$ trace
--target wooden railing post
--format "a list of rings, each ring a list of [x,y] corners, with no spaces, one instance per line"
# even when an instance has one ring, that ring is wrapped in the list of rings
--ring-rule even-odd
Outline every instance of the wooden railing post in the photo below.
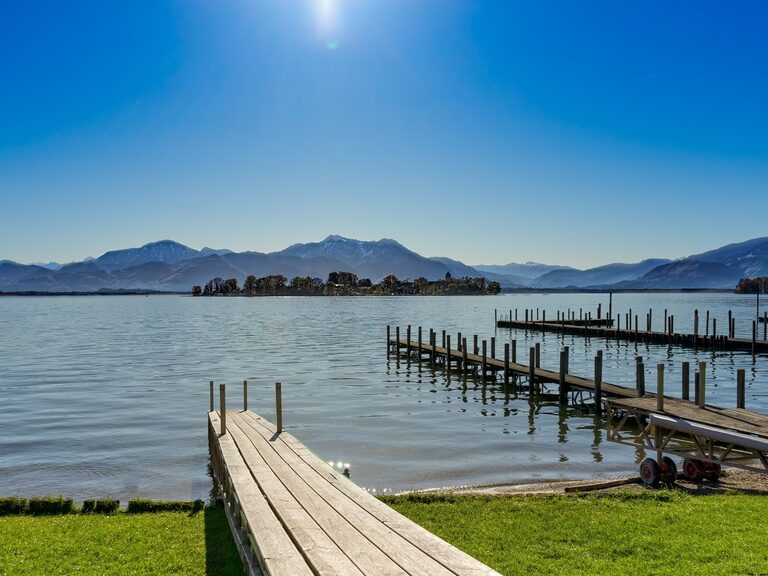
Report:
[[[699,362],[699,386],[700,390],[699,393],[699,399],[698,406],[702,409],[705,405],[706,377],[706,362]]]
[[[281,383],[279,381],[275,383],[276,412],[276,425],[277,433],[280,434],[283,430],[282,404]]]
[[[226,408],[225,389],[225,385],[221,384],[219,387],[220,397],[220,418],[221,426],[220,433],[222,436],[226,434]]]
[[[636,364],[636,393],[638,397],[643,397],[645,394],[645,383],[644,364],[642,360],[642,357],[638,357],[638,360]]]
[[[690,362],[682,362],[682,400],[689,400],[690,390]]]

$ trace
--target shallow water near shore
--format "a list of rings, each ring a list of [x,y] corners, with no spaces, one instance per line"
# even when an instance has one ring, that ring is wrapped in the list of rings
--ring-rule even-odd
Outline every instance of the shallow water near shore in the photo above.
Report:
[[[680,395],[680,363],[709,361],[707,403],[735,406],[736,369],[747,369],[747,407],[768,413],[768,358],[741,352],[717,352],[494,328],[494,309],[506,315],[510,309],[539,308],[555,319],[557,310],[607,311],[608,294],[518,294],[493,297],[197,298],[178,296],[0,297],[0,395],[5,413],[0,421],[0,496],[63,494],[79,499],[99,497],[200,498],[208,494],[206,417],[209,380],[226,384],[229,406],[241,407],[242,379],[249,380],[249,408],[274,420],[274,381],[282,380],[285,428],[325,459],[352,463],[352,480],[377,492],[475,484],[529,482],[541,479],[598,477],[632,472],[640,452],[606,442],[602,422],[580,407],[560,408],[555,394],[533,401],[525,394],[505,395],[500,386],[486,386],[420,363],[386,356],[385,325],[418,326],[483,338],[497,337],[497,354],[514,338],[521,358],[534,342],[542,343],[542,366],[556,369],[560,347],[569,345],[571,373],[591,377],[595,351],[605,350],[604,381],[633,386],[635,355],[645,357],[647,389],[654,390],[656,362],[666,362],[667,394]],[[643,328],[646,311],[653,307],[654,329],[661,327],[665,308],[675,316],[675,331],[691,332],[694,311],[710,311],[722,333],[729,309],[734,311],[737,336],[750,337],[755,311],[755,296],[704,294],[615,294],[613,314],[634,310]]]

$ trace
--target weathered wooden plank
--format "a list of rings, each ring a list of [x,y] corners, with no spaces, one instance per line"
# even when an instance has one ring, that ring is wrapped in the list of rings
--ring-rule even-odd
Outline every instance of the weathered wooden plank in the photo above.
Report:
[[[264,498],[230,435],[219,436],[217,435],[216,442],[226,462],[226,466],[234,489],[241,503],[243,513],[249,528],[249,535],[256,546],[254,552],[258,559],[261,568],[266,576],[311,576],[312,572],[304,558],[295,546]],[[220,421],[218,414],[212,411],[209,415],[209,426],[214,432],[219,429]]]
[[[326,475],[322,475],[303,460],[285,443],[272,441],[273,432],[249,418],[244,418],[239,414],[231,416],[241,429],[247,428],[263,438],[259,448],[272,449],[280,459],[314,491],[385,554],[399,564],[410,576],[450,576],[454,574],[427,555],[417,547],[372,515],[363,507],[335,488]],[[323,464],[327,470],[331,470],[330,466]]]
[[[422,527],[401,515],[381,501],[367,493],[341,474],[335,471],[288,432],[282,432],[276,441],[285,443],[289,447],[305,462],[338,490],[363,508],[376,518],[397,532],[403,537],[458,576],[499,576],[497,573],[477,560],[431,533]],[[269,422],[251,411],[240,414],[251,419],[271,433],[275,432],[274,426]]]
[[[308,562],[315,572],[321,574],[338,574],[359,576],[363,574],[315,520],[312,516],[284,485],[262,457],[235,424],[229,423],[227,430],[256,482],[270,504],[280,522],[304,554]]]
[[[281,491],[271,492],[274,486],[266,487],[261,480],[265,470],[253,474],[270,502],[283,490],[287,491],[336,546],[340,552],[335,554],[332,568],[328,566],[319,570],[321,574],[347,574],[360,573],[368,575],[397,576],[406,576],[407,572],[397,563],[378,548],[343,516],[334,509],[314,491],[308,485],[297,473],[280,458],[270,446],[270,442],[250,430],[233,410],[227,414],[233,421],[228,429],[234,437],[238,447],[245,457],[246,463],[250,465],[252,458],[262,458],[272,473],[266,477],[276,477],[282,485]],[[349,559],[357,569],[343,568]],[[294,527],[286,523],[289,532],[293,531]]]

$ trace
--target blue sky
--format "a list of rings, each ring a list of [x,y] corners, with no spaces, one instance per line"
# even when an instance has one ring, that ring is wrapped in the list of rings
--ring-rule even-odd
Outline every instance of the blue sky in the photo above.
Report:
[[[768,233],[768,4],[761,2],[517,2],[509,0],[232,0],[51,2],[4,0],[0,8],[0,257],[21,261],[67,261],[168,237],[192,246],[268,251],[335,233],[363,239],[394,238],[424,255],[447,255],[473,264],[529,260],[583,266],[653,257],[678,257]]]

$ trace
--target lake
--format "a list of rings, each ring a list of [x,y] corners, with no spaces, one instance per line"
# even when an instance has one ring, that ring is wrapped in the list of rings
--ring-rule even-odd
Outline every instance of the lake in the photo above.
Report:
[[[635,355],[645,357],[647,389],[654,390],[656,362],[666,362],[668,394],[680,395],[680,362],[709,361],[707,402],[734,407],[737,368],[747,369],[747,408],[768,412],[768,359],[739,352],[716,352],[535,333],[494,328],[494,309],[506,315],[510,309],[541,308],[554,320],[558,309],[608,310],[608,294],[513,294],[494,297],[196,298],[177,296],[0,297],[0,395],[4,410],[0,425],[0,496],[62,494],[78,499],[103,497],[188,499],[208,496],[206,416],[209,380],[227,384],[229,405],[240,407],[242,380],[249,380],[249,408],[274,421],[274,381],[283,382],[284,427],[324,459],[352,463],[352,480],[376,491],[603,476],[632,472],[641,453],[606,441],[602,421],[580,408],[560,408],[555,397],[533,402],[525,395],[505,396],[500,386],[483,386],[417,363],[386,356],[386,324],[413,325],[483,338],[497,337],[498,349],[515,337],[522,358],[533,341],[542,343],[542,366],[557,369],[559,348],[569,345],[571,373],[591,376],[596,350],[605,350],[604,381],[634,386]],[[634,309],[643,328],[646,311],[653,307],[654,329],[661,327],[665,307],[674,315],[676,332],[692,331],[693,309],[710,310],[723,333],[729,308],[734,312],[738,336],[750,337],[755,310],[755,296],[704,294],[614,294],[613,315]]]

